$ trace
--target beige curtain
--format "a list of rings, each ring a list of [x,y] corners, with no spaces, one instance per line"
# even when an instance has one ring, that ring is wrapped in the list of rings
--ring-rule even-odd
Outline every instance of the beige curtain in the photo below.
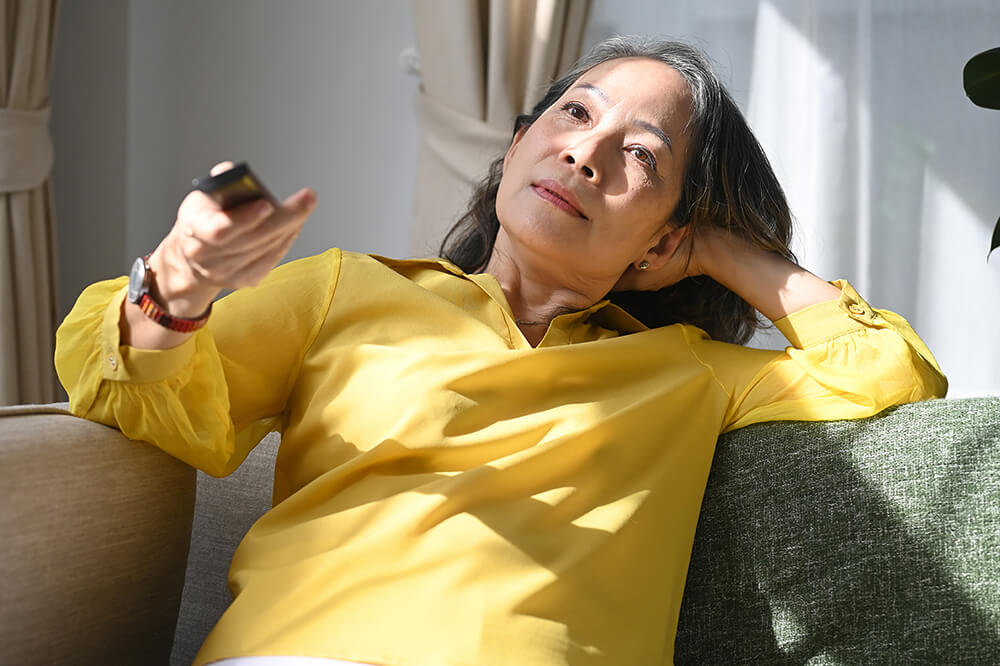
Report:
[[[52,359],[56,315],[54,243],[51,193],[48,179],[54,154],[48,127],[49,110],[48,89],[58,0],[0,0],[0,175],[0,405],[57,400],[57,388]]]
[[[416,35],[420,66],[421,88],[416,101],[421,123],[421,144],[419,149],[414,218],[409,247],[414,256],[434,256],[445,233],[462,212],[473,184],[484,176],[489,163],[509,146],[514,116],[531,108],[551,82],[579,56],[590,0],[415,0]]]

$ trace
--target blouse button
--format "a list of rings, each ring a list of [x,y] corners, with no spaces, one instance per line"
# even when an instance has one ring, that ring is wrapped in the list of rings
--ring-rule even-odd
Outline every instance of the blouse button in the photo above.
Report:
[[[116,370],[117,368],[117,362],[116,358],[112,355],[109,355],[107,360],[112,370]]]
[[[865,312],[863,307],[857,304],[852,303],[847,307],[851,312],[858,315],[862,315]]]

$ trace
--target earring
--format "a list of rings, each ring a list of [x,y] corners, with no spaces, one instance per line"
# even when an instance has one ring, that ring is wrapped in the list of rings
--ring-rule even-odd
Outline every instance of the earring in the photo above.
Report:
[[[648,269],[650,265],[648,261],[644,260],[638,264],[637,269],[640,270],[644,270]]]

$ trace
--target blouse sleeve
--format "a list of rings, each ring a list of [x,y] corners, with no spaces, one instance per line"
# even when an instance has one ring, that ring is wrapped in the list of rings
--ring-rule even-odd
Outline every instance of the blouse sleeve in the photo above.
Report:
[[[891,406],[945,396],[948,382],[930,352],[902,316],[889,311],[873,309],[846,281],[832,282],[841,289],[841,298],[813,305],[774,322],[792,345],[783,352],[749,349],[706,339],[690,340],[694,353],[710,370],[730,398],[722,429],[723,433],[757,422],[784,420],[832,420],[861,418],[873,415]]]
[[[70,398],[70,411],[78,416],[118,428],[129,438],[150,442],[170,454],[216,477],[231,473],[266,433],[280,428],[282,412],[304,356],[322,324],[331,301],[340,267],[340,251],[332,251],[277,267],[256,287],[237,290],[214,304],[209,323],[178,347],[165,350],[145,350],[119,345],[119,320],[128,280],[122,277],[88,286],[56,333],[55,363],[58,375]]]

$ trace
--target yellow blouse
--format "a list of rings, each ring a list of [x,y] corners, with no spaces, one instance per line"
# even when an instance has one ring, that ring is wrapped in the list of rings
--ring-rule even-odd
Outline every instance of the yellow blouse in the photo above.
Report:
[[[783,352],[756,350],[713,341],[698,328],[681,324],[650,330],[609,302],[557,317],[536,349],[521,336],[497,281],[488,274],[467,275],[446,261],[399,261],[333,250],[279,267],[258,287],[239,290],[216,304],[208,326],[176,349],[151,351],[119,346],[118,324],[125,277],[89,286],[57,333],[56,364],[74,414],[117,427],[213,475],[228,475],[269,430],[284,433],[275,469],[274,508],[255,524],[236,551],[229,574],[234,601],[202,648],[197,665],[228,656],[307,655],[405,666],[669,663],[699,509],[718,433],[759,421],[840,419],[870,416],[891,405],[945,395],[946,381],[928,350],[900,315],[873,309],[842,281],[842,298],[808,307],[775,323],[794,346]]]

